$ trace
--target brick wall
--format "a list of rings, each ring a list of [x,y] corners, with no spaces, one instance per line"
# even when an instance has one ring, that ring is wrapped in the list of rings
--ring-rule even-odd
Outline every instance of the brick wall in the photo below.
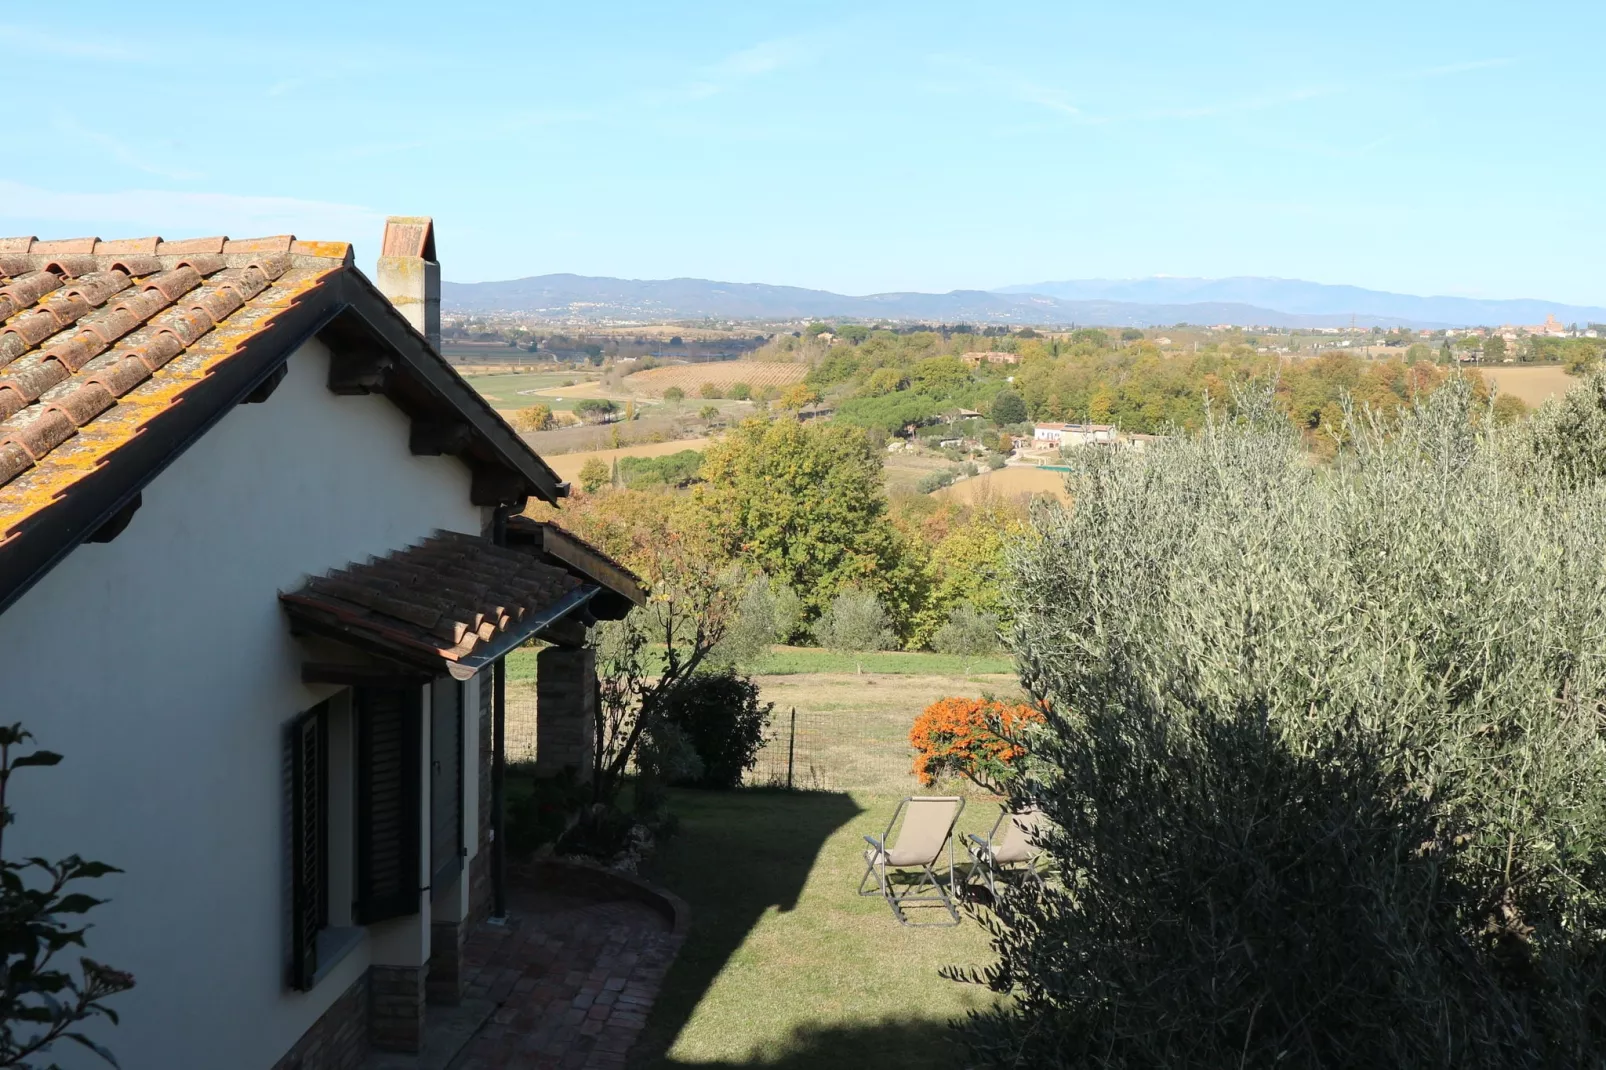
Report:
[[[368,978],[366,974],[352,984],[287,1053],[274,1065],[273,1070],[355,1070],[360,1067],[368,1051]]]
[[[426,1002],[437,1005],[457,1005],[461,1003],[463,987],[462,962],[465,922],[434,922],[431,927],[431,949],[426,982]]]
[[[422,1049],[425,1017],[425,967],[412,967],[372,965],[369,970],[368,1037],[373,1047],[381,1051],[416,1052]]]
[[[593,747],[596,690],[595,655],[591,648],[550,647],[541,651],[537,659],[537,725],[536,775],[542,776],[556,775],[570,765],[583,774],[590,768]]]

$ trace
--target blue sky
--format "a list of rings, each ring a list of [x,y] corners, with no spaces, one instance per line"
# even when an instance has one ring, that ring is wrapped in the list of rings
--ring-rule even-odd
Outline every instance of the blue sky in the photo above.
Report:
[[[0,7],[0,53],[7,57],[9,157],[0,168],[0,234],[116,236],[279,233],[356,242],[359,262],[370,265],[384,214],[434,214],[445,278],[470,282],[552,272],[786,283],[852,292],[984,288],[1051,278],[1269,274],[1397,290],[1606,304],[1606,156],[1598,59],[1606,5],[1437,3],[817,3],[442,3],[102,4],[79,0],[70,19],[40,4]]]

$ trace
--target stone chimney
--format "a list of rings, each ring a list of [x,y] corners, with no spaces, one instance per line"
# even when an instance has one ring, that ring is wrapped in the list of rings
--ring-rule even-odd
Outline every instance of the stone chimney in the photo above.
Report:
[[[438,353],[440,347],[440,268],[436,258],[432,219],[428,217],[407,217],[387,217],[377,270],[376,281],[381,292],[426,339]]]

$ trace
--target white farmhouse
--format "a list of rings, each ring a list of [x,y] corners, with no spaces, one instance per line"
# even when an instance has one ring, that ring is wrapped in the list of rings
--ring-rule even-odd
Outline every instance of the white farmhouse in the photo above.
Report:
[[[536,634],[559,642],[541,653],[542,683],[583,695],[593,666],[576,620],[621,614],[642,594],[628,575],[561,535],[509,520],[531,496],[555,502],[568,488],[439,356],[439,275],[430,220],[410,217],[387,223],[377,286],[355,268],[350,245],[277,239],[0,241],[0,668],[7,682],[7,714],[66,760],[15,778],[7,803],[18,815],[4,842],[12,857],[84,855],[124,870],[96,882],[89,955],[135,976],[138,986],[113,1001],[123,1023],[90,1029],[130,1070],[347,1070],[372,1047],[417,1049],[428,1002],[454,1002],[463,928],[490,907],[492,809],[481,789],[496,767],[492,730],[502,654]]]

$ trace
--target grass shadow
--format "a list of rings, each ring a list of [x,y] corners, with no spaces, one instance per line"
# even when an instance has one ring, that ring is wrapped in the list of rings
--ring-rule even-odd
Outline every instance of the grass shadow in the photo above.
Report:
[[[691,927],[685,943],[660,992],[631,1062],[635,1067],[672,1066],[662,1058],[719,974],[766,912],[793,912],[822,847],[837,831],[863,813],[857,803],[845,793],[756,790],[722,792],[675,789],[670,806],[679,819],[680,831],[659,855],[647,876],[685,898],[691,907]]]
[[[781,1048],[772,1054],[743,1061],[666,1061],[660,1065],[666,1070],[734,1070],[739,1067],[762,1067],[766,1070],[809,1070],[906,1065],[914,1052],[919,1066],[937,1069],[958,1065],[958,1052],[945,1022],[922,1019],[896,1019],[850,1026],[807,1027],[794,1030]]]

